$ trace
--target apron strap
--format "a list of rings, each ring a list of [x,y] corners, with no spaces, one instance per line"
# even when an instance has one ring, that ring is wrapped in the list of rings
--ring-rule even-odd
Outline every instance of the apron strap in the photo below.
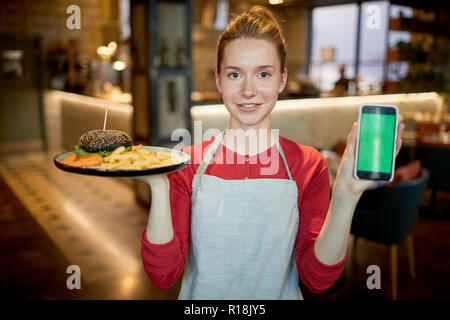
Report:
[[[204,174],[216,151],[224,136],[226,131],[224,131],[214,137],[215,138],[209,149],[207,151],[201,163],[196,172],[196,175],[200,175]],[[281,157],[289,178],[289,180],[293,180],[292,176],[287,163],[283,150],[279,142],[279,135],[276,140],[276,145]]]
[[[286,160],[283,150],[279,142],[279,135],[276,140],[276,144],[283,162],[286,170],[288,174],[290,180],[293,180],[291,173]]]
[[[197,170],[196,175],[203,175],[206,170],[206,169],[213,157],[219,145],[222,140],[225,133],[225,131],[224,131],[214,137],[214,140],[207,151],[200,165]]]

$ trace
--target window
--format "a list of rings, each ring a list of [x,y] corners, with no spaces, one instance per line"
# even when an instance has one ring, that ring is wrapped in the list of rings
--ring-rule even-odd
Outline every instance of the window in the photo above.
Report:
[[[395,62],[388,65],[387,72],[387,81],[397,81],[403,78],[407,75],[408,71],[408,62]],[[387,40],[389,48],[394,48],[399,41],[407,42],[411,42],[411,33],[407,31],[401,31],[393,30],[388,33],[388,40]],[[391,5],[389,11],[391,18],[397,18],[401,16],[405,18],[411,18],[413,14],[413,9],[410,7],[394,5]]]
[[[311,56],[310,75],[315,81],[320,90],[325,91],[332,90],[335,82],[339,79],[339,64],[346,64],[345,74],[347,78],[354,78],[354,72],[357,34],[356,33],[357,18],[358,8],[357,4],[347,4],[345,5],[330,6],[314,8],[312,12],[312,37]]]
[[[386,44],[387,30],[389,27],[389,19],[388,12],[389,4],[385,1],[377,1],[375,2],[366,2],[361,4],[360,38],[359,59],[358,73],[360,77],[358,88],[363,91],[367,92],[373,88],[377,91],[381,91],[384,80],[384,67],[387,49]]]
[[[408,66],[401,63],[387,69],[385,63],[388,47],[394,47],[398,41],[410,41],[410,32],[389,32],[389,18],[401,15],[409,18],[412,14],[412,9],[408,7],[392,5],[387,1],[369,1],[359,4],[350,4],[320,7],[312,9],[312,34],[310,68],[310,77],[314,80],[319,89],[325,92],[333,89],[340,76],[339,65],[345,65],[345,77],[353,81],[358,74],[358,88],[365,92],[373,89],[380,91],[385,78],[385,71],[390,80],[404,73]]]

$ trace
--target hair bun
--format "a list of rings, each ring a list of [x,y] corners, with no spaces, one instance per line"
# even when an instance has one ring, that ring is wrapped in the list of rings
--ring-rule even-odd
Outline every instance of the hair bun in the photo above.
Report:
[[[254,5],[239,15],[233,18],[228,24],[226,29],[219,38],[218,45],[216,70],[220,72],[220,67],[222,59],[224,46],[229,42],[236,39],[245,38],[265,39],[273,42],[276,47],[280,62],[281,73],[282,71],[283,73],[286,65],[286,42],[283,35],[282,28],[272,12],[266,7],[258,5]]]
[[[277,22],[277,20],[274,16],[270,10],[263,6],[258,5],[255,5],[250,8],[247,12],[252,14],[254,15],[261,16],[265,18],[271,20],[275,20],[273,21]]]

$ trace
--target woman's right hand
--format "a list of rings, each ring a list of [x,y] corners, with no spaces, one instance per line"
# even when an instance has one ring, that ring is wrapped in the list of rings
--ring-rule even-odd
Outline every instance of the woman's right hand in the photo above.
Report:
[[[143,181],[150,185],[151,189],[158,188],[163,188],[161,187],[168,188],[169,186],[169,181],[167,177],[167,174],[158,174],[154,175],[150,175],[137,177],[139,181],[140,180]]]
[[[166,174],[156,174],[158,175],[141,176],[136,178],[147,183],[148,183],[151,189],[151,203],[147,228],[146,231],[146,237],[148,242],[155,244],[160,244],[169,242],[173,237],[174,233],[173,229],[170,205],[170,183]]]

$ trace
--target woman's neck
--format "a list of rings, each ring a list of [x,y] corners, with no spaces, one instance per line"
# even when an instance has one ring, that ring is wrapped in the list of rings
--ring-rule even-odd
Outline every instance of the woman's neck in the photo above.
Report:
[[[273,146],[278,138],[278,131],[272,132],[270,125],[248,126],[244,127],[241,125],[236,125],[230,120],[230,128],[226,130],[226,133],[223,139],[223,144],[228,148],[239,154],[252,156],[265,151]]]

